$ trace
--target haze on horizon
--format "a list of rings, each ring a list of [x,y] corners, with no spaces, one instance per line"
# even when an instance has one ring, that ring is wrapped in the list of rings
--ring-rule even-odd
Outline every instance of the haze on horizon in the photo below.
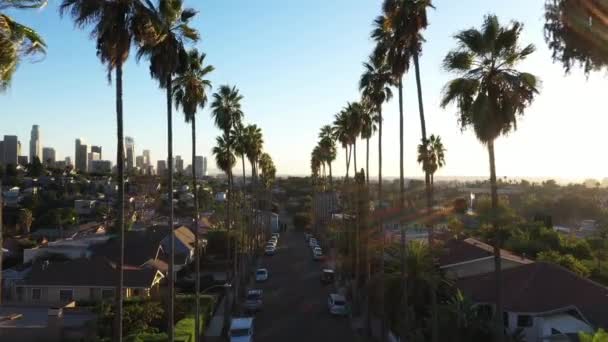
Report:
[[[185,4],[200,11],[193,25],[203,35],[196,47],[207,54],[207,59],[217,70],[210,75],[215,89],[222,84],[236,85],[244,96],[245,122],[255,123],[263,129],[266,150],[273,156],[279,175],[309,175],[310,151],[315,145],[319,128],[329,123],[346,102],[359,100],[358,79],[373,44],[369,37],[372,21],[380,12],[380,0],[314,0],[286,5],[284,1],[270,0],[254,4],[246,2],[202,2],[191,0]],[[441,88],[453,76],[440,69],[443,56],[456,45],[451,36],[459,30],[481,25],[483,14],[496,13],[503,23],[513,19],[524,22],[522,44],[533,43],[538,50],[519,68],[539,76],[542,81],[541,93],[518,123],[518,130],[496,141],[497,176],[564,179],[578,181],[591,177],[600,180],[608,175],[608,160],[591,147],[604,145],[603,135],[607,122],[601,99],[608,81],[602,73],[591,74],[588,80],[578,69],[566,76],[560,65],[554,64],[543,38],[543,2],[524,0],[501,1],[495,0],[435,0],[421,59],[422,79],[428,133],[440,135],[447,149],[446,166],[437,173],[437,178],[484,175],[488,173],[487,152],[470,131],[460,133],[454,107],[442,110],[438,105]],[[82,137],[91,144],[104,146],[104,159],[115,158],[114,88],[107,83],[105,69],[95,55],[95,47],[87,32],[75,29],[70,18],[59,19],[56,0],[40,11],[21,11],[10,13],[18,20],[31,26],[43,35],[48,45],[47,57],[37,63],[22,62],[9,90],[0,97],[0,135],[18,135],[22,145],[22,154],[27,154],[31,125],[40,124],[43,146],[55,147],[58,159],[73,155],[75,138]],[[133,51],[124,77],[125,135],[134,137],[137,155],[144,149],[151,149],[153,162],[166,157],[166,117],[163,92],[149,76],[147,63],[136,64]],[[420,137],[415,84],[411,76],[405,75],[405,175],[409,178],[423,176],[415,156]],[[396,96],[384,109],[384,176],[398,176],[398,110]],[[219,131],[213,126],[208,108],[199,114],[199,152],[209,157],[209,170],[216,169],[210,151]],[[189,128],[178,111],[174,116],[174,154],[189,159]],[[377,139],[370,140],[370,172],[373,180],[377,174]],[[336,177],[344,174],[344,156],[340,148],[333,170]],[[358,142],[358,167],[365,164],[365,143]]]

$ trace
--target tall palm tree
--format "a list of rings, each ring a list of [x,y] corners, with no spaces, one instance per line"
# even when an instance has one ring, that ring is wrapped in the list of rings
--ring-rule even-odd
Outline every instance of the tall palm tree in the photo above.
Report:
[[[429,151],[428,153],[432,162],[430,170],[429,169],[431,186],[435,185],[434,184],[434,175],[439,168],[445,166],[445,154],[446,150],[441,140],[440,136],[431,135],[428,141],[429,143]]]
[[[371,56],[368,62],[364,63],[364,70],[359,82],[359,87],[365,102],[372,106],[374,111],[378,114],[378,199],[379,207],[382,207],[383,198],[382,183],[383,185],[382,170],[382,129],[383,125],[382,110],[382,106],[384,102],[388,102],[392,97],[392,92],[390,87],[392,80],[392,73],[390,67],[386,62],[386,57]],[[379,224],[381,237],[380,279],[381,289],[382,290],[380,307],[382,314],[385,310],[384,275],[384,262],[385,238],[383,221],[380,216]],[[368,302],[368,311],[370,306]],[[383,313],[383,322],[385,322]],[[371,325],[368,321],[368,326]],[[370,296],[368,295],[368,301]]]
[[[366,183],[369,187],[369,141],[377,129],[377,124],[379,119],[378,114],[374,109],[374,106],[368,102],[368,100],[364,98],[362,115],[361,122],[361,130],[360,132],[361,138],[366,140]]]
[[[34,56],[46,53],[46,44],[39,34],[33,29],[15,21],[8,15],[0,12],[0,92],[6,90],[10,85],[12,77],[16,70],[21,59],[27,56]],[[31,9],[42,8],[47,4],[47,0],[0,0],[0,11],[15,9]]]
[[[186,67],[188,55],[183,44],[190,42],[195,42],[200,38],[197,31],[189,26],[189,22],[196,14],[195,10],[183,7],[183,0],[159,0],[156,6],[147,0],[144,6],[140,7],[142,14],[139,18],[143,18],[141,25],[136,26],[140,31],[139,48],[137,54],[138,60],[144,57],[150,60],[150,75],[159,82],[159,87],[166,89],[167,130],[168,138],[168,176],[169,220],[168,224],[170,231],[169,292],[168,329],[169,340],[174,341],[174,320],[175,274],[174,270],[175,248],[173,194],[173,142],[172,119],[172,108],[173,76]]]
[[[348,132],[350,143],[352,146],[354,173],[357,174],[357,156],[356,145],[357,139],[361,132],[363,122],[363,118],[365,110],[362,104],[358,102],[352,102],[348,103],[344,110],[349,117],[348,121]]]
[[[462,128],[472,127],[479,141],[487,147],[490,167],[491,200],[493,215],[493,227],[495,231],[499,229],[497,219],[498,200],[495,161],[494,142],[497,137],[510,131],[516,129],[517,115],[523,115],[525,110],[532,102],[538,91],[537,87],[539,82],[536,76],[516,69],[517,64],[525,59],[536,50],[531,44],[521,48],[518,43],[524,25],[514,21],[507,26],[501,26],[496,15],[487,15],[480,30],[474,28],[462,31],[454,35],[459,47],[446,55],[443,65],[445,69],[460,76],[446,83],[443,91],[441,104],[443,108],[452,103],[457,103],[459,122]],[[502,279],[499,234],[496,233],[493,243],[496,280],[496,340],[502,341],[504,329],[503,318]]]
[[[196,115],[197,109],[203,109],[207,102],[207,93],[212,89],[211,81],[207,79],[208,75],[215,69],[210,65],[205,65],[204,60],[206,56],[204,53],[200,54],[196,49],[191,49],[188,54],[188,59],[185,67],[179,75],[175,78],[173,89],[173,95],[176,108],[181,107],[187,123],[191,123],[192,133],[192,176],[194,200],[195,207],[194,216],[195,252],[195,321],[195,342],[199,341],[200,337],[200,300],[199,296],[200,288],[200,249],[198,225],[199,224],[198,203],[198,196],[196,174]]]
[[[350,163],[350,159],[351,157],[349,148],[351,145],[350,118],[351,120],[349,113],[343,110],[336,114],[335,116],[333,128],[333,135],[337,141],[339,141],[343,148],[345,152],[346,166],[346,180],[348,180]]]
[[[138,25],[141,12],[141,2],[137,0],[114,1],[108,0],[91,1],[87,0],[63,0],[59,7],[60,15],[68,14],[72,17],[77,27],[83,29],[88,26],[92,26],[91,36],[96,42],[97,55],[103,64],[107,65],[107,76],[110,81],[113,70],[115,72],[116,96],[117,146],[117,157],[118,209],[117,222],[120,244],[120,253],[118,265],[119,273],[116,290],[116,327],[114,331],[116,341],[122,341],[124,264],[124,159],[123,110],[122,92],[123,66],[128,58],[133,38],[137,38]]]
[[[242,122],[238,122],[235,126],[232,132],[231,132],[234,137],[234,151],[236,155],[241,158],[242,164],[242,171],[243,177],[242,184],[244,190],[246,183],[245,165],[246,151],[247,138],[245,134],[245,127]]]
[[[247,125],[244,130],[245,142],[245,154],[251,166],[253,202],[254,204],[257,202],[259,195],[257,187],[257,164],[262,151],[264,141],[261,129],[254,124],[252,125]],[[253,220],[254,224],[254,249],[257,250],[259,246],[257,245],[260,241],[260,227],[256,210],[255,217]],[[256,205],[252,206],[257,209]]]
[[[326,125],[321,128],[319,135],[319,144],[323,150],[324,162],[328,164],[329,170],[329,182],[330,188],[333,188],[333,179],[332,164],[335,160],[337,156],[337,152],[335,142],[335,138],[333,130],[331,125]]]

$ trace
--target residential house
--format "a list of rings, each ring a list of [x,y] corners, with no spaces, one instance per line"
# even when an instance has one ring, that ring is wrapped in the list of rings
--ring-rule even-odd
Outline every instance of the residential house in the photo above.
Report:
[[[34,262],[29,272],[21,282],[13,287],[11,295],[12,299],[22,304],[39,305],[62,305],[75,301],[86,301],[111,300],[115,297],[115,290],[119,274],[116,264],[102,257],[95,257],[90,259],[83,258],[66,261],[40,261]],[[125,267],[123,272],[124,278],[125,298],[134,297],[157,297],[159,293],[159,283],[164,276],[156,269]]]
[[[575,337],[580,330],[588,332],[600,328],[608,329],[608,288],[592,281],[581,277],[554,263],[536,262],[503,270],[502,275],[503,303],[505,311],[503,315],[507,330],[512,333],[521,328],[526,341],[578,341]],[[495,301],[495,273],[491,272],[456,280],[456,285],[477,304],[492,308]]]
[[[473,238],[468,238],[463,240],[453,239],[446,241],[442,247],[442,252],[439,258],[440,269],[444,271],[448,277],[455,279],[482,274],[494,271],[494,265],[493,246],[492,246]],[[501,249],[500,253],[502,261],[502,270],[507,269],[532,263],[533,261],[505,250]]]
[[[60,255],[68,259],[89,258],[92,254],[91,250],[93,246],[103,244],[110,240],[110,236],[104,234],[102,235],[97,235],[87,236],[80,238],[72,238],[62,239],[51,242],[44,243],[39,246],[23,250],[23,262],[26,263],[33,261],[39,258],[54,255]]]

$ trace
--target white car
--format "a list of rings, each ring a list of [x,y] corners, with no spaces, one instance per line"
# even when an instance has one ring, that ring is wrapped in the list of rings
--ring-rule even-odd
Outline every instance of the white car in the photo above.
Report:
[[[276,247],[275,247],[271,245],[269,247],[268,244],[265,248],[265,255],[274,255],[276,252]]]
[[[347,315],[346,299],[342,295],[338,294],[330,294],[328,298],[328,309],[331,314],[336,315],[342,316]]]
[[[271,244],[276,247],[276,246],[278,242],[278,241],[272,239],[268,241],[267,243],[268,244],[266,245]]]
[[[258,268],[255,274],[255,280],[258,282],[263,282],[267,280],[269,276],[268,270],[264,268],[260,268],[259,270]]]
[[[272,233],[272,237],[277,239],[281,236],[280,235],[279,233]]]
[[[315,238],[311,238],[309,241],[309,245],[311,248],[315,246],[318,246],[317,240]]]
[[[240,318],[232,318],[229,334],[230,342],[253,342],[253,338],[254,332],[253,323],[254,319],[251,317],[244,317]]]
[[[313,259],[314,261],[318,261],[323,259],[323,254],[321,250],[319,249],[315,249],[313,252]]]

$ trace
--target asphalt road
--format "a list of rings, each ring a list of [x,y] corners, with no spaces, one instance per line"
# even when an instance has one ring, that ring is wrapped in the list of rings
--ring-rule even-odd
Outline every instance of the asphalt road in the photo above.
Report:
[[[256,284],[255,288],[263,288],[263,310],[257,314],[255,320],[255,342],[296,342],[353,341],[354,337],[347,317],[335,317],[329,314],[326,303],[327,297],[332,290],[332,285],[323,286],[320,282],[320,271],[323,263],[313,261],[311,253],[302,233],[288,232],[281,234],[277,248],[276,255],[262,257],[261,266],[269,270],[270,278],[264,283]]]

